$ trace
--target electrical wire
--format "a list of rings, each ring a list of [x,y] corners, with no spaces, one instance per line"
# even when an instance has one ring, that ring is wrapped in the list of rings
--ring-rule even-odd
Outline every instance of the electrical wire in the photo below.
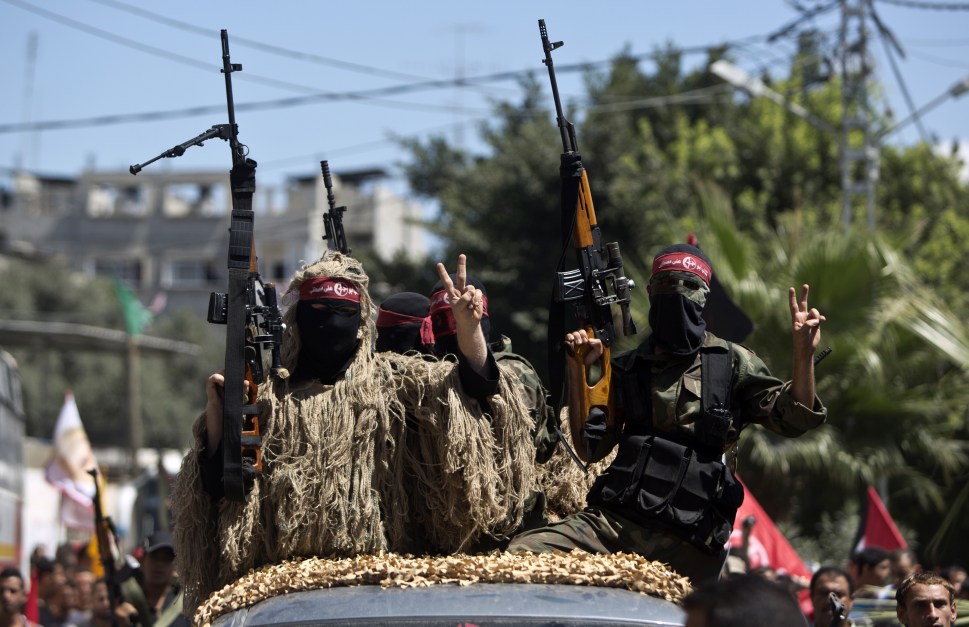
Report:
[[[877,0],[878,2],[908,8],[919,9],[936,10],[969,11],[969,3],[956,3],[930,2],[918,0]]]

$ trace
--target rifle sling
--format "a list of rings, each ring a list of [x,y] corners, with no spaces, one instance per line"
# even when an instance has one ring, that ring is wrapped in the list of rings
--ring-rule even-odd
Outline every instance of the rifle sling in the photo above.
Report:
[[[246,330],[250,266],[252,259],[254,216],[252,208],[252,199],[255,189],[255,172],[256,162],[250,159],[234,164],[230,174],[233,207],[230,220],[228,258],[228,276],[224,401],[222,442],[223,448],[223,480],[225,497],[231,500],[244,501],[247,493],[243,471],[241,441],[245,399],[244,383],[246,367],[245,353],[246,343]]]

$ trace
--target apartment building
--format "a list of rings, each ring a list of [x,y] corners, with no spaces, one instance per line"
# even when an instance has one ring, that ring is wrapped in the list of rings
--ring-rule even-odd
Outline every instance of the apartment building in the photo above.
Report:
[[[64,256],[79,271],[119,277],[135,290],[144,304],[162,297],[169,309],[190,309],[204,316],[211,291],[225,291],[229,218],[232,200],[226,171],[154,172],[146,170],[133,177],[129,172],[86,172],[76,179],[48,177],[22,171],[11,174],[11,189],[4,190],[0,219],[0,245],[9,250]],[[328,205],[322,177],[318,174],[289,177],[284,190],[263,189],[258,186],[254,201],[256,250],[260,272],[265,280],[283,283],[303,261],[318,258],[324,249],[322,216]],[[424,219],[422,206],[391,191],[385,171],[374,169],[333,174],[333,189],[337,205],[349,207],[343,218],[348,244],[356,251],[371,249],[387,260],[402,248],[414,259],[427,255],[427,236],[417,221]],[[273,198],[283,199],[276,207]]]

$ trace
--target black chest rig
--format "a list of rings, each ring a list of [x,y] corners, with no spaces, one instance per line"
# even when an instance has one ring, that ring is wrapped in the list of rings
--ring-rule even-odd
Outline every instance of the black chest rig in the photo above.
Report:
[[[730,406],[734,374],[730,345],[726,352],[706,351],[701,352],[701,412],[694,424],[695,432],[658,430],[652,423],[650,363],[641,360],[637,362],[633,354],[619,357],[612,374],[625,416],[617,456],[607,470],[598,478],[587,496],[589,505],[608,509],[642,524],[664,528],[705,551],[714,554],[722,552],[732,530],[737,509],[743,501],[743,488],[723,462],[723,453],[730,427],[741,429]]]

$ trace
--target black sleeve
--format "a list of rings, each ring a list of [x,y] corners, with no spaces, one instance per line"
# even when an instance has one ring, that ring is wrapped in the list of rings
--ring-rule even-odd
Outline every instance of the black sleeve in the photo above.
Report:
[[[459,355],[458,366],[459,380],[464,393],[479,401],[484,401],[489,397],[498,393],[499,370],[493,354],[489,347],[484,374],[478,374],[469,366],[463,356]]]
[[[199,457],[200,471],[203,487],[213,500],[217,501],[224,496],[223,473],[224,473],[223,460],[223,449],[221,441],[214,454],[210,455],[204,449]]]

